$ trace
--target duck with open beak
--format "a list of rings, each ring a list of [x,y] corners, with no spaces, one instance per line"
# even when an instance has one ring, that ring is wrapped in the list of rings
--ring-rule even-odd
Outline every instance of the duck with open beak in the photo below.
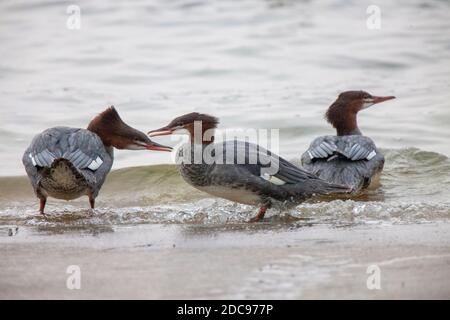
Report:
[[[181,175],[186,182],[196,188],[209,194],[243,204],[254,205],[260,208],[258,214],[249,221],[253,222],[260,221],[264,217],[266,210],[272,206],[275,202],[285,206],[297,204],[314,195],[336,193],[349,193],[351,189],[338,185],[329,183],[301,169],[284,159],[254,143],[236,140],[214,143],[214,130],[217,126],[218,118],[209,115],[193,112],[179,117],[171,121],[168,125],[156,130],[149,131],[147,135],[151,137],[181,133],[187,133],[191,140],[177,150],[176,161]]]
[[[87,129],[64,127],[58,127],[50,128],[35,136],[25,153],[22,160],[36,195],[40,200],[40,213],[43,214],[48,196],[60,199],[71,200],[84,195],[88,195],[91,208],[95,207],[95,200],[113,164],[113,149],[171,151],[172,148],[153,142],[144,133],[129,126],[122,120],[114,107],[110,107],[95,117],[89,124]]]

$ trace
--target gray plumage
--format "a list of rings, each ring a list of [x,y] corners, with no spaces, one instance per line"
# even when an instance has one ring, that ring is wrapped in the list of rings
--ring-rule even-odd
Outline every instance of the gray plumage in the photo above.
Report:
[[[310,172],[331,183],[346,185],[352,187],[355,191],[367,187],[371,184],[373,177],[382,171],[384,164],[384,156],[380,153],[371,139],[365,136],[359,135],[346,135],[344,136],[325,136],[317,138],[313,141],[309,148],[302,156],[302,164],[303,168]]]
[[[100,137],[94,133],[84,129],[64,127],[55,127],[46,130],[35,136],[30,145],[25,152],[22,160],[36,195],[40,198],[50,196],[61,199],[69,200],[74,199],[86,194],[90,195],[95,199],[113,163],[113,148],[106,149]]]
[[[270,207],[273,201],[298,203],[316,194],[323,194],[345,192],[349,192],[349,188],[329,183],[308,172],[304,171],[286,160],[255,144],[241,141],[227,141],[222,143],[203,145],[186,144],[179,149],[177,155],[177,161],[181,175],[188,183],[205,192],[240,203]],[[202,161],[193,163],[195,159],[195,152],[200,152],[196,157]],[[202,152],[207,157],[201,157]]]

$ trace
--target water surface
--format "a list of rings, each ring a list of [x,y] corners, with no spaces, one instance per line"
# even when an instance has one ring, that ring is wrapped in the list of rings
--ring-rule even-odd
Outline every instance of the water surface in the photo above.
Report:
[[[90,119],[108,105],[114,104],[127,122],[143,130],[158,128],[174,117],[192,111],[209,112],[221,118],[221,128],[277,128],[281,130],[280,154],[288,158],[298,157],[315,136],[334,132],[323,119],[323,114],[339,92],[351,89],[364,89],[374,94],[398,96],[397,100],[376,106],[360,115],[360,128],[383,148],[398,148],[413,147],[449,156],[450,86],[450,4],[446,1],[377,1],[381,11],[381,30],[371,30],[366,27],[367,8],[373,1],[261,1],[257,0],[229,1],[184,0],[174,1],[41,1],[8,0],[0,2],[0,118],[2,122],[0,130],[0,176],[24,175],[20,158],[33,136],[47,127],[59,125],[86,127]],[[138,152],[118,152],[114,168],[172,162],[169,154]],[[81,30],[69,30],[66,26],[68,4],[77,4],[81,10]]]
[[[368,1],[154,1],[1,1],[0,6],[0,93],[0,149],[1,215],[2,223],[60,226],[110,225],[132,223],[241,223],[254,213],[254,208],[229,203],[194,191],[180,180],[173,168],[157,167],[129,169],[112,174],[101,194],[96,216],[86,215],[86,199],[68,203],[51,200],[47,210],[56,216],[45,220],[35,215],[36,203],[26,179],[5,176],[24,176],[20,158],[33,136],[47,127],[62,125],[85,127],[91,118],[108,105],[114,104],[128,123],[143,130],[160,127],[176,116],[191,111],[208,112],[221,118],[220,128],[280,128],[280,156],[296,161],[315,136],[334,133],[322,116],[340,90],[363,89],[377,95],[394,95],[398,98],[360,113],[360,127],[388,155],[381,188],[351,200],[304,204],[289,213],[271,213],[268,217],[297,217],[303,223],[330,221],[339,224],[376,221],[417,222],[449,218],[449,207],[450,101],[450,9],[447,1],[378,1],[381,12],[381,30],[369,30],[366,25]],[[114,168],[173,162],[169,153],[117,151]],[[81,30],[69,30],[66,26],[68,4],[77,4],[81,10]]]

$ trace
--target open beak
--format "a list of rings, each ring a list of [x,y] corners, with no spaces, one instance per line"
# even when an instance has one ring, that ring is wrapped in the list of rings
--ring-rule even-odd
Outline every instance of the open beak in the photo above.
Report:
[[[162,127],[162,128],[154,130],[152,130],[147,133],[149,137],[162,136],[166,135],[170,135],[172,134],[174,130],[170,128],[166,127]]]
[[[152,141],[151,141],[146,144],[145,148],[149,150],[160,151],[164,151],[171,152],[172,150],[172,148],[167,146],[162,145]]]
[[[395,99],[395,96],[372,96],[373,102],[371,103],[375,104],[383,102],[388,100]]]

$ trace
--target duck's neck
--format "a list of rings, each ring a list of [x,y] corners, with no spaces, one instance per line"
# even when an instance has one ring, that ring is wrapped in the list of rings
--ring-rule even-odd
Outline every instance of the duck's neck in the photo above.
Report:
[[[338,136],[355,135],[362,135],[362,133],[359,128],[357,122],[357,115],[356,113],[352,113],[343,117],[335,119],[332,123],[333,127],[335,127]]]
[[[346,132],[342,134],[338,134],[339,136],[352,135],[363,135],[359,128],[357,126],[355,129],[349,132]]]
[[[188,129],[190,134],[190,140],[191,144],[197,145],[201,145],[206,146],[214,142],[214,136],[215,128],[202,127],[201,129],[196,129],[199,131],[198,132],[193,128]]]
[[[357,135],[363,135],[360,129],[359,129],[358,126],[351,128],[337,128],[336,130],[337,136]]]
[[[200,146],[205,147],[213,143],[214,141],[214,137],[215,136],[211,137],[211,140],[197,139],[196,139],[193,137],[190,138],[190,140],[191,144],[195,145],[199,145]]]
[[[94,121],[90,123],[87,129],[88,130],[96,134],[101,140],[106,149],[111,149],[113,148],[112,144],[112,140],[109,135],[105,133],[105,129],[100,125]]]

